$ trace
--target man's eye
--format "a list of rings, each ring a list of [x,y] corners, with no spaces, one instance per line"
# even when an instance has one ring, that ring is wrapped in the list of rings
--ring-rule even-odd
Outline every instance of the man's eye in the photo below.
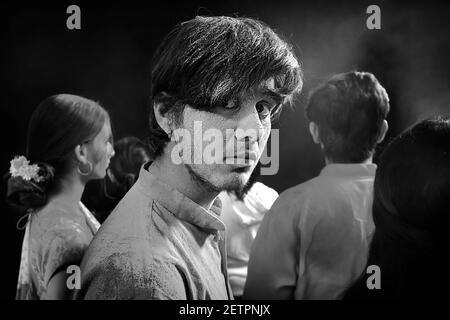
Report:
[[[256,109],[258,113],[259,113],[262,118],[265,118],[270,115],[270,107],[268,103],[266,102],[258,102],[256,105]]]
[[[223,107],[224,109],[229,110],[236,110],[240,108],[238,107],[240,107],[238,103],[231,101],[229,102],[225,105]]]

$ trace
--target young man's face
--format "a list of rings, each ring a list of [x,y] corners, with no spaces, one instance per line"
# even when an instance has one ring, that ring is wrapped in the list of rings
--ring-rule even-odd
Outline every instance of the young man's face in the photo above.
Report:
[[[197,110],[187,105],[183,112],[182,123],[180,127],[187,130],[192,138],[190,152],[187,158],[195,161],[183,161],[193,180],[214,191],[231,190],[239,191],[244,187],[260,158],[269,136],[271,128],[271,110],[277,106],[277,102],[267,93],[267,89],[273,88],[273,80],[269,80],[240,97],[236,97],[225,106],[218,107],[209,112]]]

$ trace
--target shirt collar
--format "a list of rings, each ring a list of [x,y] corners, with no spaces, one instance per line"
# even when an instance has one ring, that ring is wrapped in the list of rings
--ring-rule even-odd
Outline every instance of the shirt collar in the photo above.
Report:
[[[333,163],[325,166],[320,172],[320,176],[326,176],[349,177],[374,177],[377,168],[376,164],[370,163],[367,164],[355,163],[346,164],[342,163]]]
[[[221,203],[219,198],[217,197],[209,211],[199,205],[174,188],[163,182],[154,174],[148,171],[151,161],[141,167],[138,179],[136,183],[140,189],[142,193],[156,201],[178,218],[210,232],[214,232],[218,230],[225,230],[225,226],[219,218],[221,211]]]

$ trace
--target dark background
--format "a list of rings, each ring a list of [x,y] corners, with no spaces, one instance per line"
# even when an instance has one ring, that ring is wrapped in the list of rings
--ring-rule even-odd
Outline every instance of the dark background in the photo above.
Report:
[[[29,118],[36,105],[47,96],[57,93],[74,93],[99,101],[111,114],[115,139],[131,134],[143,138],[147,131],[147,123],[150,65],[152,53],[163,37],[175,24],[198,15],[237,15],[258,18],[269,24],[292,43],[304,67],[304,89],[292,108],[286,108],[275,126],[280,128],[280,169],[277,175],[262,177],[262,181],[280,192],[317,175],[325,164],[318,148],[312,142],[302,112],[310,89],[333,74],[354,69],[373,72],[387,90],[391,100],[390,129],[386,139],[378,151],[395,135],[418,120],[437,114],[450,115],[450,65],[449,61],[450,4],[429,1],[417,2],[297,0],[288,2],[278,0],[261,2],[241,0],[216,2],[208,1],[166,1],[154,2],[144,1],[100,2],[92,3],[77,1],[54,4],[42,2],[30,4],[18,1],[1,3],[1,100],[0,113],[3,142],[0,164],[1,173],[7,173],[11,158],[25,153],[26,133]],[[2,243],[6,248],[1,252],[2,278],[1,298],[14,299],[23,233],[15,228],[18,217],[2,202]],[[75,3],[81,7],[81,30],[67,30],[66,25],[66,7]],[[372,3],[381,7],[381,30],[367,30],[366,25],[366,9]],[[1,198],[5,198],[5,180],[1,185]]]

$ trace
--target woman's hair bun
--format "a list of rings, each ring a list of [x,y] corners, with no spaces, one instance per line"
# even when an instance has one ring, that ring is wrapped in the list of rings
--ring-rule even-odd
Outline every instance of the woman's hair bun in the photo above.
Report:
[[[54,167],[46,163],[41,162],[35,164],[39,167],[38,174],[39,178],[37,182],[35,179],[25,179],[21,176],[16,176],[10,175],[7,184],[7,200],[11,205],[20,210],[36,209],[45,205],[48,200],[48,192],[54,179]]]

